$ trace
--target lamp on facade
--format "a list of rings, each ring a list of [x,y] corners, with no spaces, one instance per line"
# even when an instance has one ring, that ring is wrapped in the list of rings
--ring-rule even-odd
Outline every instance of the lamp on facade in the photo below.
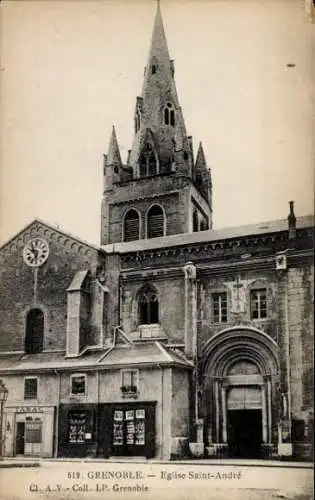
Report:
[[[0,459],[2,459],[2,447],[4,439],[3,438],[3,430],[2,432],[3,426],[3,408],[4,404],[7,399],[8,395],[8,390],[2,380],[0,380]]]

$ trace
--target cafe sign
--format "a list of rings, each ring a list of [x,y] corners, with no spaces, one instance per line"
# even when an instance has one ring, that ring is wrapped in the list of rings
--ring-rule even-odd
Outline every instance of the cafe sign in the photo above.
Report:
[[[44,407],[39,407],[25,406],[21,406],[16,408],[16,413],[41,413],[46,410],[45,409]]]

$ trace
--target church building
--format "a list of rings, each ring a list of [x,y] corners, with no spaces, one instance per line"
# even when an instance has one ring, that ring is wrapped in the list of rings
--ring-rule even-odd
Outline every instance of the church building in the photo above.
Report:
[[[114,127],[104,162],[104,179],[101,212],[101,245],[93,246],[37,218],[1,247],[0,316],[0,376],[9,391],[3,414],[3,455],[9,457],[142,457],[168,460],[189,457],[230,458],[311,459],[313,451],[313,305],[314,301],[313,216],[295,216],[293,201],[283,208],[284,219],[218,230],[212,227],[212,179],[201,142],[195,155],[192,137],[187,132],[175,85],[175,68],[169,53],[160,9],[158,5],[141,95],[136,99],[134,115],[134,140],[127,159],[123,163]]]

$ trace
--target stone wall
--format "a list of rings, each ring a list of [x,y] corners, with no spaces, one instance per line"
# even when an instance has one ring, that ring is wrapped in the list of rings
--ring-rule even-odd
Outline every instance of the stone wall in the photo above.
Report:
[[[2,260],[1,267],[0,302],[1,313],[0,332],[0,351],[24,351],[25,329],[25,321],[28,311],[35,306],[44,311],[44,350],[66,349],[67,290],[77,270],[91,268],[94,275],[98,260],[98,254],[97,250],[62,234],[47,228],[41,224],[35,223],[24,232],[20,234],[0,251]],[[23,260],[23,249],[25,244],[30,238],[37,236],[43,237],[49,242],[50,248],[48,260],[41,266],[37,268],[32,268],[26,265]]]

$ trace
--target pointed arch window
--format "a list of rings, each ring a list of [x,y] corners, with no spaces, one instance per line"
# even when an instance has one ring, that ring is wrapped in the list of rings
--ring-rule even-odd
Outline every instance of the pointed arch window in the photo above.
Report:
[[[134,209],[131,209],[126,212],[124,219],[123,238],[124,241],[131,241],[138,240],[140,237],[140,217],[138,212]]]
[[[164,236],[165,232],[165,221],[164,212],[161,206],[157,205],[153,205],[149,210],[147,216],[147,237],[152,238]]]
[[[25,352],[29,354],[34,354],[42,352],[43,348],[44,334],[44,315],[41,309],[35,308],[29,311],[26,318],[26,324],[25,347]]]
[[[171,103],[167,103],[164,109],[164,124],[167,125],[175,126],[175,111]]]
[[[151,144],[147,143],[144,149],[141,154],[139,161],[139,163],[140,177],[144,177],[156,175],[158,172],[158,168],[157,159],[152,148]]]
[[[150,285],[146,285],[139,293],[138,306],[138,319],[140,325],[149,324],[157,324],[159,321],[159,305],[158,296],[155,288]]]

